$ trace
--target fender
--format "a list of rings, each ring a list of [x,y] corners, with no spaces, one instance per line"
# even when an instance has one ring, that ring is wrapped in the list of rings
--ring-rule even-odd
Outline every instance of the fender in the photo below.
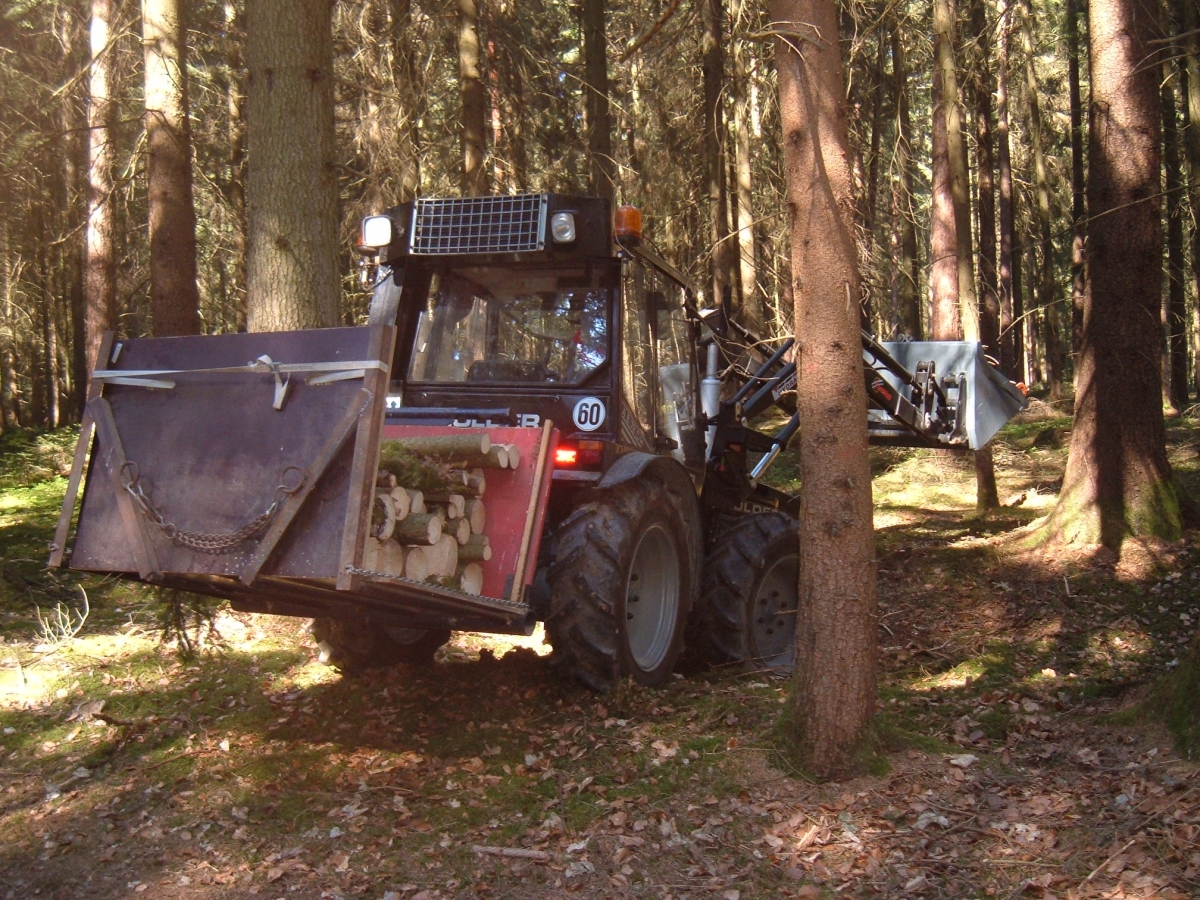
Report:
[[[703,540],[700,509],[695,486],[686,469],[674,459],[637,451],[621,455],[599,481],[597,487],[607,489],[645,477],[656,478],[680,498],[680,513],[688,535],[688,549],[694,564],[694,574],[693,585],[698,586],[703,556]]]

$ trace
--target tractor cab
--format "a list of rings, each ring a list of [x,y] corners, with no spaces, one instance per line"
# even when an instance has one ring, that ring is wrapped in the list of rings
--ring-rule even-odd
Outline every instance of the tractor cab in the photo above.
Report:
[[[364,220],[360,250],[374,268],[370,323],[395,325],[398,330],[388,398],[388,421],[478,427],[539,427],[550,419],[561,432],[557,480],[597,481],[615,458],[632,450],[672,456],[700,477],[704,467],[703,427],[700,421],[696,309],[685,277],[641,245],[640,219],[630,207],[619,210],[615,226],[606,201],[549,194],[528,196],[417,200]]]

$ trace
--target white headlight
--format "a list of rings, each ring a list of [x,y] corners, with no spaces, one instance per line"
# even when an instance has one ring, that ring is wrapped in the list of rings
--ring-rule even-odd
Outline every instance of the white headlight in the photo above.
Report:
[[[392,243],[393,235],[393,224],[390,217],[382,215],[365,217],[362,221],[360,244],[365,247],[376,248],[385,247]]]
[[[555,243],[570,243],[576,240],[576,234],[574,214],[570,212],[556,212],[551,219],[551,234]]]

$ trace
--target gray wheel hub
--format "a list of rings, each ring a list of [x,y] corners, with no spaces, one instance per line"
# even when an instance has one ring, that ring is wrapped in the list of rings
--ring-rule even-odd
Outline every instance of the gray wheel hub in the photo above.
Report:
[[[749,624],[754,644],[753,653],[769,665],[789,665],[794,657],[795,630],[797,610],[798,556],[787,556],[778,559],[764,572],[753,598]]]
[[[659,666],[670,651],[678,613],[680,585],[679,561],[674,539],[664,525],[652,524],[641,536],[634,551],[625,588],[626,604],[625,630],[631,657],[639,668],[648,672]]]

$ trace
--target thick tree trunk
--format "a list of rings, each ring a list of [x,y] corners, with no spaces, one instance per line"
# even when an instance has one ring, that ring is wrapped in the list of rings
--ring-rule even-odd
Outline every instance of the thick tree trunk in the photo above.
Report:
[[[145,121],[148,157],[147,174],[150,250],[150,292],[154,334],[158,336],[197,334],[200,330],[195,228],[196,224],[192,185],[192,147],[188,110],[186,23],[181,0],[142,0],[142,28],[145,63]]]
[[[1188,403],[1186,312],[1184,229],[1185,198],[1176,105],[1174,68],[1169,61],[1164,63],[1161,91],[1164,154],[1167,258],[1167,284],[1163,320],[1167,336],[1164,375],[1165,399],[1172,410],[1181,413]]]
[[[801,437],[802,481],[800,612],[797,629],[797,662],[791,707],[791,722],[800,761],[820,778],[838,778],[853,770],[873,715],[876,689],[877,621],[870,475],[866,443],[866,402],[860,356],[858,296],[859,283],[852,226],[853,203],[852,178],[836,12],[832,0],[772,0],[769,13],[777,26],[804,37],[775,39],[788,211],[791,228],[799,380],[798,405],[806,425]]]
[[[477,0],[457,0],[458,22],[458,48],[460,87],[462,111],[462,154],[463,158],[462,189],[465,195],[477,195],[486,193],[488,189],[486,170],[484,166],[487,105],[485,84],[482,77],[478,6]]]
[[[338,258],[339,197],[335,156],[331,16],[331,0],[247,0],[247,29],[249,161],[247,182],[248,238],[247,278],[249,331],[264,331],[336,326],[339,321],[340,282]]]
[[[723,305],[730,290],[733,264],[729,227],[725,146],[725,128],[721,100],[725,86],[724,61],[724,8],[722,0],[701,0],[704,30],[702,44],[703,104],[703,138],[705,173],[709,212],[709,237],[711,248],[711,276],[712,304]]]
[[[1085,289],[1086,189],[1084,170],[1084,135],[1080,78],[1080,49],[1077,0],[1066,0],[1066,23],[1072,176],[1072,262],[1071,266],[1072,302],[1072,354],[1077,357],[1082,343],[1082,326]]]
[[[999,187],[999,256],[998,279],[1001,313],[1001,368],[1011,378],[1022,380],[1025,367],[1025,355],[1023,335],[1023,304],[1020,289],[1019,269],[1020,264],[1015,227],[1015,201],[1011,157],[1008,93],[1008,52],[1011,30],[1011,15],[1008,0],[999,0],[1000,15],[997,31],[997,163]]]
[[[1161,359],[1163,336],[1159,321],[1162,266],[1162,230],[1159,182],[1160,110],[1157,67],[1151,41],[1156,35],[1158,7],[1154,0],[1094,0],[1090,5],[1090,57],[1093,97],[1089,135],[1088,205],[1091,216],[1088,245],[1088,290],[1073,431],[1063,489],[1044,533],[1072,543],[1118,547],[1128,535],[1150,535],[1173,539],[1182,533],[1180,498],[1165,452],[1165,433],[1161,402]]]
[[[103,333],[117,328],[115,224],[113,193],[113,146],[115,139],[117,108],[112,94],[116,64],[110,43],[114,9],[112,0],[92,0],[89,30],[92,63],[89,70],[88,135],[88,171],[85,288],[85,315],[86,355],[88,367],[97,365],[96,356]]]
[[[583,0],[582,8],[583,42],[585,69],[586,124],[589,165],[589,186],[592,193],[610,200],[615,195],[616,170],[613,154],[609,93],[607,41],[605,30],[606,0]]]
[[[904,41],[900,32],[902,19],[896,22],[891,34],[893,97],[896,114],[896,143],[894,165],[898,177],[893,179],[892,196],[893,240],[893,303],[900,333],[919,341],[923,336],[920,302],[920,282],[915,210],[913,206],[915,158],[912,147],[913,132],[909,102]]]
[[[931,139],[932,166],[930,212],[931,221],[930,330],[932,340],[961,340],[963,327],[959,298],[959,272],[958,233],[956,225],[954,179],[951,164],[951,140],[948,126],[952,118],[957,122],[957,95],[954,68],[954,0],[933,0],[934,52]]]

